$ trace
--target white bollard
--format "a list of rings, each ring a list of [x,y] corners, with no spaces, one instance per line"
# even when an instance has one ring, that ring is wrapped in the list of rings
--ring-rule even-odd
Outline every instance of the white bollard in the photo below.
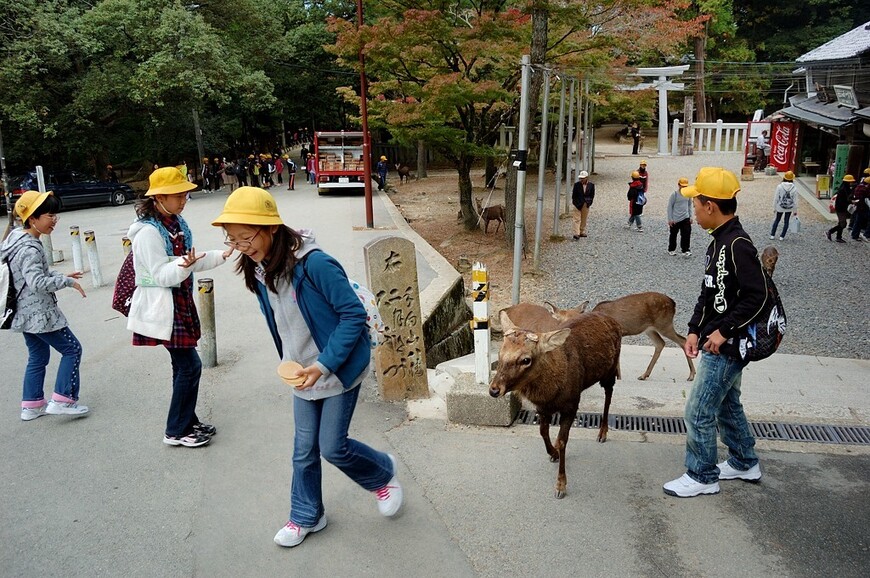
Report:
[[[475,365],[475,379],[477,384],[488,384],[490,380],[490,337],[488,287],[488,273],[485,265],[477,262],[473,265],[472,274],[473,321],[471,321],[474,337]]]
[[[99,257],[94,231],[84,231],[84,239],[90,265],[92,276],[92,280],[94,288],[98,288],[102,286],[103,282]]]
[[[208,368],[215,367],[217,363],[216,356],[216,333],[215,318],[214,295],[213,291],[214,287],[214,283],[212,279],[198,279],[199,301],[199,315],[201,327],[201,336],[198,348],[203,366]]]
[[[70,233],[71,239],[74,270],[77,272],[84,272],[84,268],[80,232],[79,226],[70,226]]]

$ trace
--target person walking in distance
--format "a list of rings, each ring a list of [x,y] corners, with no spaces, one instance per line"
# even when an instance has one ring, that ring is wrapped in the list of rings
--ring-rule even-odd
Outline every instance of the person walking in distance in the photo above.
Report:
[[[775,239],[776,234],[780,221],[784,214],[784,222],[782,232],[778,240],[783,241],[788,231],[790,218],[793,212],[796,212],[797,204],[797,189],[793,182],[795,174],[791,171],[787,171],[784,175],[782,181],[777,187],[775,192],[773,205],[775,214],[769,237],[771,240]]]
[[[755,145],[756,155],[755,172],[760,172],[764,170],[768,163],[768,158],[770,149],[770,145],[767,138],[768,134],[768,130],[763,130],[756,139]]]
[[[181,216],[187,201],[187,192],[194,188],[175,167],[166,167],[153,172],[149,178],[150,187],[136,207],[137,219],[130,227],[127,236],[131,239],[136,282],[126,329],[133,331],[133,346],[164,346],[169,353],[172,367],[172,393],[163,443],[172,446],[198,447],[207,444],[216,433],[216,428],[199,420],[196,409],[202,365],[196,347],[202,332],[193,296],[192,273],[208,270],[220,265],[231,255],[232,250],[197,253],[193,246],[192,234],[186,222]]]
[[[579,174],[579,179],[575,184],[572,191],[572,200],[573,208],[572,212],[573,232],[573,239],[577,240],[582,237],[587,237],[586,226],[588,213],[594,200],[595,192],[595,187],[594,183],[589,182],[589,175],[587,171],[581,171]]]
[[[632,171],[627,197],[629,204],[629,218],[626,227],[630,229],[632,224],[636,224],[637,232],[643,232],[642,221],[641,216],[643,212],[643,203],[637,202],[643,199],[642,194],[644,196],[643,183],[640,179],[640,175],[638,171]]]
[[[852,202],[856,207],[853,217],[851,237],[853,241],[870,241],[870,176],[866,176],[855,188],[852,195]]]
[[[740,354],[739,337],[764,307],[767,296],[767,282],[753,242],[744,230],[736,213],[740,185],[736,175],[722,168],[708,167],[700,169],[693,186],[682,188],[681,193],[693,201],[697,225],[710,232],[713,239],[707,250],[704,276],[699,297],[689,324],[689,330],[684,349],[689,358],[701,357],[696,376],[685,406],[686,440],[685,474],[663,485],[664,494],[680,497],[691,497],[720,492],[719,481],[737,479],[753,482],[759,480],[762,475],[754,448],[755,442],[740,400],[742,371],[748,362]],[[717,425],[719,434],[729,453],[728,459],[717,464]]]
[[[637,170],[640,179],[643,184],[643,190],[645,193],[648,192],[649,180],[649,174],[647,170],[647,161],[642,159]]]
[[[386,181],[388,170],[388,164],[386,156],[381,156],[379,161],[376,166],[376,172],[378,176],[378,190],[384,190],[386,185]]]
[[[636,122],[631,125],[630,133],[633,141],[632,155],[638,155],[639,148],[641,136],[641,130]]]
[[[691,257],[690,243],[693,208],[692,200],[682,195],[681,190],[689,185],[687,177],[681,177],[678,182],[678,187],[670,196],[667,208],[667,217],[669,229],[668,252],[671,256],[676,255],[677,238],[679,234],[681,254],[685,257]]]
[[[57,225],[60,203],[51,192],[26,191],[16,201],[13,212],[21,219],[22,227],[11,231],[0,248],[0,256],[10,269],[10,288],[15,288],[17,309],[13,317],[10,329],[23,335],[28,351],[28,357],[23,382],[23,391],[20,416],[22,421],[30,421],[47,414],[80,416],[88,413],[88,407],[78,404],[80,385],[81,344],[70,329],[67,320],[58,306],[55,293],[64,288],[73,287],[85,298],[85,292],[79,283],[82,273],[77,271],[68,275],[49,270],[47,257],[39,237],[51,234]],[[44,384],[52,347],[62,355],[57,371],[52,398],[46,403],[44,396]]]
[[[852,190],[855,184],[855,178],[848,174],[844,176],[835,196],[834,207],[838,220],[838,224],[827,231],[826,236],[829,241],[833,241],[832,235],[836,232],[836,242],[841,243],[846,243],[842,235],[843,231],[846,227],[847,219],[849,215],[848,209],[852,196]]]
[[[363,380],[368,373],[371,357],[366,311],[349,282],[341,264],[319,248],[311,230],[295,230],[286,226],[278,213],[274,198],[265,190],[248,187],[238,189],[227,199],[223,211],[212,223],[224,229],[228,246],[241,252],[235,270],[243,276],[246,288],[254,294],[265,317],[283,367],[295,361],[295,368],[284,378],[294,380],[293,405],[294,436],[289,520],[274,537],[276,544],[286,547],[298,546],[309,534],[322,530],[327,524],[321,484],[322,458],[335,466],[362,488],[372,493],[381,514],[389,517],[397,513],[403,502],[403,490],[397,478],[397,460],[392,456],[347,436]]]
[[[288,190],[295,190],[295,180],[297,169],[296,165],[294,161],[288,157],[285,162],[286,162],[288,174]]]

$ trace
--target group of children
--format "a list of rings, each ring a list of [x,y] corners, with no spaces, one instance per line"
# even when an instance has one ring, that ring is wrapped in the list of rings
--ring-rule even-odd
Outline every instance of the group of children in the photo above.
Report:
[[[369,371],[371,353],[366,312],[340,263],[317,247],[312,231],[291,229],[280,218],[275,199],[263,188],[243,186],[233,192],[212,225],[224,228],[227,249],[197,252],[188,223],[181,217],[190,191],[196,187],[178,167],[157,168],[149,177],[149,188],[136,207],[137,220],[129,227],[136,281],[127,323],[134,346],[162,346],[169,352],[172,374],[172,391],[163,442],[169,446],[198,447],[210,444],[218,429],[201,421],[196,412],[202,365],[196,347],[201,331],[193,294],[192,274],[223,265],[237,250],[236,269],[259,304],[281,360],[299,362],[293,405],[295,430],[290,518],[273,540],[284,547],[298,546],[308,534],[322,530],[327,524],[321,489],[321,457],[337,467],[364,489],[372,492],[381,515],[395,516],[404,501],[395,458],[347,436],[362,382]],[[28,191],[20,197],[14,208],[24,227],[13,232],[2,245],[2,258],[9,263],[18,301],[12,329],[23,334],[29,353],[23,388],[21,419],[28,422],[46,414],[85,415],[89,409],[78,403],[82,348],[57,305],[55,292],[70,286],[86,296],[78,281],[82,273],[66,275],[50,270],[39,236],[51,233],[57,223],[60,205],[51,193]],[[62,354],[52,399],[46,404],[43,391],[50,346]]]
[[[669,229],[668,254],[672,256],[676,255],[677,239],[679,235],[681,254],[685,257],[690,257],[691,226],[693,222],[693,202],[682,194],[682,190],[689,186],[689,180],[685,177],[680,177],[676,188],[669,197],[667,207],[667,221]],[[638,169],[632,172],[627,197],[629,204],[629,218],[625,228],[631,229],[634,223],[637,232],[644,232],[642,221],[643,208],[646,204],[649,187],[649,174],[647,170],[647,160],[641,160]]]

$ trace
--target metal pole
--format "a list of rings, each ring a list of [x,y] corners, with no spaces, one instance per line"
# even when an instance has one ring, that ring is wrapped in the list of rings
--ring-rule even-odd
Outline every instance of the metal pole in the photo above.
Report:
[[[49,265],[53,265],[56,261],[54,257],[54,253],[52,239],[50,234],[40,234],[40,241],[42,242],[47,259]],[[46,189],[43,168],[42,166],[36,166],[38,189],[40,193],[45,193]]]
[[[529,100],[528,96],[530,81],[530,55],[522,55],[522,72],[519,139],[516,159],[513,164],[517,167],[517,189],[515,219],[514,244],[512,303],[518,305],[520,297],[520,282],[524,235],[524,203],[528,148],[528,132]]]
[[[91,269],[93,286],[96,288],[102,287],[103,283],[100,261],[94,231],[90,230],[91,231],[86,230],[84,233],[85,246],[86,246]]]
[[[367,105],[367,82],[365,72],[365,56],[361,47],[359,51],[360,75],[360,109],[362,122],[363,138],[364,186],[365,194],[366,226],[370,229],[374,228],[373,213],[373,196],[371,180],[371,141],[368,128]],[[363,7],[362,0],[357,0],[357,18],[356,27],[358,32],[363,21]]]
[[[472,275],[473,319],[471,323],[474,337],[475,369],[475,378],[477,384],[488,384],[490,377],[490,352],[491,338],[489,322],[489,293],[488,272],[485,265],[478,262],[473,264]]]
[[[586,97],[585,101],[584,122],[584,144],[583,148],[584,152],[584,156],[583,169],[591,173],[592,173],[591,161],[591,137],[592,139],[591,131],[592,131],[590,118],[592,109],[589,97],[590,87],[590,80],[587,76],[585,83],[585,91]]]
[[[542,225],[544,205],[544,184],[548,146],[547,145],[549,105],[550,79],[550,74],[549,70],[544,70],[544,89],[542,113],[541,136],[539,150],[538,183],[535,240],[533,262],[534,269],[538,269],[540,262],[540,250],[542,235]]]
[[[84,272],[84,268],[81,241],[80,230],[79,226],[70,226],[70,233],[71,239],[74,270],[78,272]]]
[[[555,196],[553,222],[553,234],[557,236],[560,232],[559,222],[561,188],[562,180],[562,166],[564,150],[564,121],[565,109],[566,89],[567,79],[562,79],[561,95],[560,99],[558,133],[556,146],[557,154],[557,158],[555,170]]]
[[[200,353],[203,366],[208,368],[217,366],[216,343],[216,333],[215,316],[214,295],[213,291],[214,285],[213,279],[205,278],[198,280],[199,302],[199,308],[198,313],[200,318],[201,330],[201,336],[198,348]]]
[[[582,147],[583,140],[585,136],[583,129],[583,109],[584,95],[583,86],[585,85],[585,81],[578,81],[577,92],[577,128],[575,142],[575,148],[577,152],[576,156],[574,160],[575,170],[574,174],[578,176],[581,169],[581,163],[582,155],[585,155],[585,151]]]
[[[573,132],[574,128],[573,121],[573,117],[575,90],[575,81],[573,78],[570,85],[569,98],[567,107],[568,113],[568,133],[566,138],[567,144],[565,170],[566,193],[565,200],[565,214],[569,214],[569,206],[570,190],[573,185],[573,181],[571,177],[571,168],[573,156]]]

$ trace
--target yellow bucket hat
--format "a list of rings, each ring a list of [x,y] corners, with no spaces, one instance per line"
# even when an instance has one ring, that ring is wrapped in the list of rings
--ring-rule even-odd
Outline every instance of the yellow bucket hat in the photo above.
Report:
[[[795,175],[792,171],[788,171],[783,175],[784,180],[789,181],[793,181],[795,177]]]
[[[149,188],[145,195],[147,197],[151,197],[157,195],[167,195],[183,193],[187,192],[196,188],[195,184],[188,181],[186,176],[178,167],[163,167],[153,171],[149,177]]]
[[[735,197],[740,190],[740,186],[739,181],[734,173],[720,167],[703,167],[696,176],[695,184],[681,189],[679,193],[688,198],[692,198],[701,195],[709,198],[727,200]]]
[[[16,202],[14,208],[15,212],[24,224],[27,220],[45,200],[49,195],[53,195],[52,191],[41,193],[37,191],[28,190],[21,195]]]
[[[227,199],[222,213],[212,222],[212,226],[222,226],[226,224],[265,225],[284,225],[278,212],[276,203],[272,195],[265,190],[257,187],[244,186],[236,189]]]
[[[678,181],[678,186],[681,187],[685,187],[689,185],[689,180],[685,177],[680,177]]]

